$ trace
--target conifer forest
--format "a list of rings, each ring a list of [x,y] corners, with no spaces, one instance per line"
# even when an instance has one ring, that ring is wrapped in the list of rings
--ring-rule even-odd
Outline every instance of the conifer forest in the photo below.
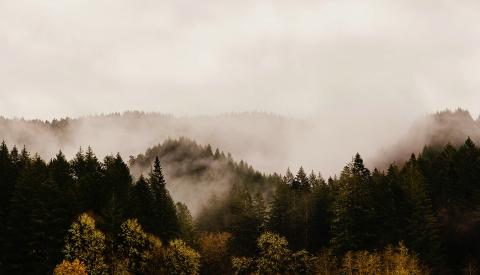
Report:
[[[0,257],[1,274],[474,274],[478,273],[480,215],[480,148],[468,137],[456,146],[451,144],[426,146],[403,161],[392,163],[382,169],[368,169],[360,154],[355,153],[336,176],[325,178],[317,171],[306,171],[301,167],[296,171],[287,170],[283,174],[259,172],[243,161],[238,162],[229,154],[186,138],[171,139],[127,160],[118,154],[99,159],[91,147],[81,148],[70,160],[60,151],[48,161],[24,147],[10,146],[4,141],[0,147],[1,210]],[[193,217],[186,203],[172,199],[164,167],[170,166],[168,173],[180,175],[189,182],[191,188],[212,188],[204,183],[228,174],[228,189],[210,190],[210,195]]]
[[[0,275],[480,275],[480,0],[44,0],[0,0]]]

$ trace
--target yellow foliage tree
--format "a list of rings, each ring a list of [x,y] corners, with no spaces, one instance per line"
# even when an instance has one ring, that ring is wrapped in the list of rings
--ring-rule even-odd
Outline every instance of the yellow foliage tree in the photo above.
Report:
[[[170,242],[167,248],[164,253],[164,265],[166,274],[179,275],[194,275],[199,274],[200,262],[200,256],[198,252],[191,248],[187,245],[181,240],[175,240]]]
[[[388,247],[382,252],[376,252],[360,251],[352,252],[350,251],[346,253],[343,259],[341,267],[341,273],[349,275],[363,275],[374,274],[397,275],[419,275],[428,274],[428,271],[422,267],[415,255],[410,253],[403,243],[400,243],[398,247]]]
[[[56,266],[53,272],[53,275],[88,275],[86,268],[78,259],[76,259],[72,261],[72,262],[64,260],[64,261]]]
[[[229,242],[231,238],[231,234],[226,232],[221,232],[219,233],[205,233],[200,236],[199,242],[200,250],[202,257],[202,272],[206,274],[227,274],[231,273],[231,270],[228,252],[228,248]]]

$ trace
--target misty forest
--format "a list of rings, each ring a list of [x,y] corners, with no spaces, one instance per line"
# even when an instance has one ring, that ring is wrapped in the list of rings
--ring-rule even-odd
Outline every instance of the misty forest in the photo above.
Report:
[[[141,0],[0,0],[0,275],[426,275],[480,275],[480,0]]]
[[[10,145],[7,139],[0,145],[0,231],[0,274],[321,274],[478,274],[480,270],[480,155],[478,121],[473,121],[467,111],[439,112],[430,117],[446,127],[430,132],[432,139],[419,151],[413,148],[406,159],[401,154],[389,164],[369,169],[360,154],[354,152],[338,175],[324,178],[319,171],[306,171],[301,167],[295,171],[288,170],[282,174],[260,172],[243,161],[236,161],[232,155],[186,138],[168,139],[136,156],[108,155],[101,160],[90,147],[81,148],[69,160],[61,150],[48,161],[21,144]],[[446,124],[453,119],[458,122],[467,118],[474,123],[468,137],[453,131],[459,123]],[[69,119],[55,123],[36,121],[30,122],[59,133],[66,131]],[[189,197],[180,201],[174,201],[172,194],[179,193],[179,188],[191,190]],[[27,122],[3,119],[3,123],[17,124]],[[396,151],[404,151],[409,146],[405,145]]]

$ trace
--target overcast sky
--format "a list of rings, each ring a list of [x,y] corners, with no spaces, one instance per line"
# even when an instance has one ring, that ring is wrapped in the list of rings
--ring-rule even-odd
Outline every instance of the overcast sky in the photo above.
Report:
[[[438,0],[331,0],[316,1],[302,0],[210,0],[196,1],[174,0],[57,0],[0,0],[0,115],[47,118],[136,109],[186,115],[210,114],[258,110],[300,117],[342,115],[347,119],[357,117],[368,118],[409,119],[438,109],[464,107],[477,116],[480,110],[480,1]]]

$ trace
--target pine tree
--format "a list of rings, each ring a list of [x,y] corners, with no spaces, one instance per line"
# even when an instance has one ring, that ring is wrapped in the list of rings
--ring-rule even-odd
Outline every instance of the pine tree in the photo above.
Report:
[[[374,219],[375,215],[374,210],[372,196],[371,176],[369,170],[364,166],[363,161],[358,153],[357,153],[352,162],[343,169],[340,179],[340,190],[335,205],[335,217],[333,223],[333,230],[334,236],[332,240],[334,246],[337,251],[341,253],[351,250],[355,250],[368,249],[373,247],[375,243],[375,236],[372,235],[374,228]]]
[[[462,146],[458,149],[457,156],[458,161],[456,166],[458,175],[458,179],[456,182],[456,192],[458,199],[458,204],[468,209],[471,208],[478,207],[478,203],[480,203],[480,149],[476,147],[472,140],[469,137]]]
[[[301,189],[306,189],[306,190],[310,189],[311,186],[303,167],[300,167],[300,168],[296,175],[295,180],[298,184]]]
[[[278,184],[277,183],[270,206],[270,218],[268,222],[268,229],[284,236],[288,235],[290,224],[288,213],[291,203],[292,196],[291,195],[291,190],[289,186],[283,182]]]
[[[0,211],[0,224],[5,225],[10,211],[10,203],[15,184],[16,179],[15,170],[15,165],[13,160],[9,152],[4,140],[0,146]],[[1,272],[1,268],[5,260],[4,258],[4,254],[7,253],[5,245],[6,245],[6,226],[0,226],[0,274]]]
[[[376,171],[372,176],[374,187],[373,201],[376,214],[374,219],[376,220],[375,234],[377,237],[376,245],[379,247],[384,247],[388,245],[397,243],[403,240],[406,233],[404,227],[408,220],[406,220],[410,213],[410,205],[407,199],[408,194],[404,190],[399,170],[397,166],[391,165],[388,169],[387,174]]]
[[[79,208],[76,197],[76,189],[73,181],[71,168],[62,152],[59,152],[54,159],[49,162],[48,167],[49,176],[43,187],[43,193],[45,213],[46,225],[44,228],[44,234],[48,238],[46,246],[47,258],[54,264],[62,259],[61,250],[63,243],[63,239],[73,218],[77,215]]]
[[[109,232],[115,234],[118,229],[127,216],[127,210],[130,200],[130,194],[132,178],[129,169],[123,161],[119,154],[115,157],[106,157],[104,163],[105,168],[102,180],[103,183],[107,189],[104,199],[106,203],[101,210],[106,222],[103,226]]]
[[[159,158],[156,157],[153,168],[148,181],[152,189],[154,200],[154,205],[155,219],[152,224],[151,232],[160,237],[165,243],[173,239],[178,235],[179,223],[176,213],[176,207],[166,187],[166,182],[162,170]]]
[[[318,251],[320,248],[328,245],[331,238],[331,231],[330,227],[333,217],[333,210],[334,198],[331,191],[323,180],[317,178],[316,180],[319,184],[313,185],[311,203],[311,221],[309,225],[309,229],[311,233],[310,241],[307,247],[312,251]]]
[[[5,221],[8,214],[11,196],[15,185],[14,165],[12,160],[7,146],[4,140],[0,146],[0,186],[1,190],[0,195],[0,221],[3,225]]]
[[[408,226],[408,238],[407,245],[419,254],[420,258],[428,263],[441,263],[442,248],[442,244],[439,237],[439,233],[435,217],[433,213],[431,201],[424,182],[424,178],[421,172],[415,155],[412,156],[408,163],[405,165],[403,173],[404,182],[408,189],[410,203],[412,207],[412,211],[409,217]]]
[[[259,236],[260,224],[256,217],[252,197],[246,187],[239,184],[235,184],[230,191],[227,202],[228,216],[225,218],[228,219],[228,230],[232,235],[232,250],[241,255],[251,255],[255,250],[255,239]]]
[[[100,163],[94,154],[91,148],[89,147],[85,154],[80,150],[71,162],[71,165],[73,172],[75,184],[78,189],[78,198],[81,209],[81,211],[91,211],[100,212],[106,196],[107,190],[106,186],[102,182],[102,177],[103,171]]]
[[[48,250],[46,250],[50,242],[45,230],[48,226],[50,221],[51,215],[48,211],[47,202],[51,199],[45,187],[48,180],[48,170],[45,163],[37,155],[30,165],[28,164],[15,186],[15,189],[12,196],[11,209],[7,223],[7,238],[6,269],[8,273],[39,274],[47,271],[49,267]],[[24,156],[29,155],[24,152]]]
[[[142,226],[148,230],[151,230],[153,227],[153,223],[155,219],[154,202],[154,196],[150,186],[142,174],[132,189],[130,207],[131,217],[136,217]]]
[[[259,192],[257,192],[254,197],[253,200],[253,207],[255,218],[258,221],[256,222],[259,226],[258,231],[262,232],[266,231],[269,218],[268,215],[267,211],[267,206],[265,202],[264,196]]]
[[[179,223],[179,235],[180,239],[184,240],[188,245],[193,246],[196,244],[196,240],[194,224],[193,218],[186,204],[179,202],[177,202],[176,207],[177,211],[177,215]]]

